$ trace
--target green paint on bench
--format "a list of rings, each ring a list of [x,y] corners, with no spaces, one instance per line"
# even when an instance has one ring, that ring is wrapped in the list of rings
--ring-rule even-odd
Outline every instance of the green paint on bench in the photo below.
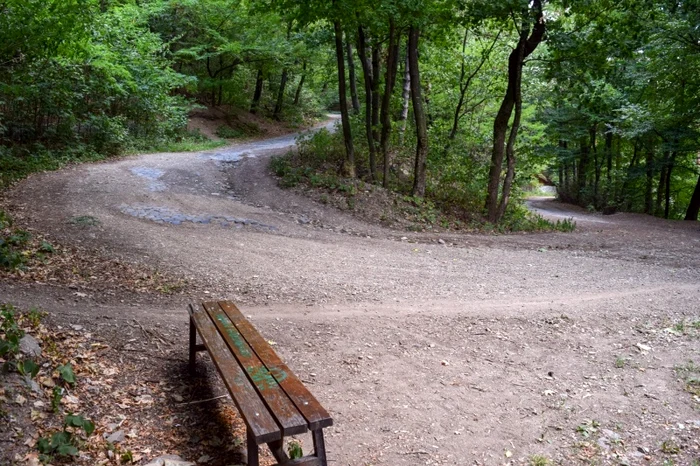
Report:
[[[221,312],[217,312],[215,318],[222,324],[231,340],[240,352],[242,356],[247,357],[251,357],[252,355],[249,349],[248,345],[235,327],[227,316]]]

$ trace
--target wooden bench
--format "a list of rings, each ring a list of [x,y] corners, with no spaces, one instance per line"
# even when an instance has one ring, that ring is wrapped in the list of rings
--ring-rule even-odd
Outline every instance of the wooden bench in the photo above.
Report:
[[[333,421],[327,412],[283,362],[271,347],[233,303],[226,301],[206,302],[200,305],[190,305],[190,336],[189,357],[190,369],[194,370],[197,352],[207,350],[225,384],[247,427],[248,466],[259,466],[258,445],[267,444],[279,465],[327,466],[325,447],[322,429],[332,425]],[[284,438],[291,435],[302,434],[310,430],[312,435],[315,454],[291,461],[284,450]],[[198,334],[203,344],[196,343]]]

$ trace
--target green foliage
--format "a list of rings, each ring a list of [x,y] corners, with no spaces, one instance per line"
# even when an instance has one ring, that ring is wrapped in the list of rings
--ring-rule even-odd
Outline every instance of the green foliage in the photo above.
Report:
[[[545,456],[541,455],[533,455],[529,458],[529,462],[530,466],[547,466],[552,464],[551,460]]]
[[[297,441],[290,441],[287,447],[288,455],[291,460],[299,459],[303,457],[303,450],[301,444]]]
[[[72,368],[72,366],[69,362],[68,364],[62,365],[57,368],[58,373],[62,380],[70,385],[74,385],[76,382],[76,378]]]
[[[18,372],[22,375],[26,377],[34,378],[38,373],[41,367],[33,361],[29,359],[24,359],[26,360],[16,362],[16,368]]]
[[[28,245],[31,236],[24,230],[12,229],[12,219],[4,211],[0,211],[0,268],[11,269],[22,267],[26,263],[27,256],[24,252]]]
[[[10,304],[0,304],[0,318],[2,321],[0,324],[0,357],[7,359],[14,357],[19,353],[19,343],[24,335],[24,331],[19,326],[15,316],[16,311],[15,307]]]
[[[223,125],[218,127],[216,133],[219,137],[227,139],[236,139],[245,137],[247,135],[243,131],[237,128],[233,128],[227,125]]]
[[[32,307],[26,315],[25,313],[25,318],[33,329],[37,329],[40,325],[41,321],[46,315],[46,313],[35,307]]]
[[[58,386],[54,386],[52,390],[51,403],[51,407],[53,412],[57,414],[59,412],[60,408],[61,401],[63,396],[64,389]]]
[[[81,431],[88,437],[94,432],[95,426],[93,422],[82,417],[70,414],[65,417],[63,430],[52,434],[50,438],[40,438],[37,442],[37,447],[41,455],[40,459],[44,462],[49,462],[53,456],[64,457],[75,457],[79,455],[80,438],[79,433]]]

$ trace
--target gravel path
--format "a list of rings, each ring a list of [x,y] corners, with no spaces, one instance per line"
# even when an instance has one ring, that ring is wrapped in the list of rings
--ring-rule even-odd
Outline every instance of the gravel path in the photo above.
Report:
[[[204,153],[146,155],[34,176],[16,187],[9,198],[16,207],[32,210],[31,226],[63,241],[98,248],[106,255],[149,264],[190,278],[201,291],[199,298],[230,298],[238,303],[333,414],[337,424],[328,432],[328,450],[334,464],[362,465],[469,464],[516,464],[540,455],[565,464],[662,464],[667,458],[684,465],[700,458],[700,399],[687,392],[686,373],[678,368],[700,359],[700,299],[700,228],[697,223],[670,222],[631,214],[597,216],[545,199],[532,200],[530,207],[553,219],[574,217],[578,232],[507,236],[407,234],[367,224],[305,198],[280,190],[268,173],[267,156],[291,148],[293,137]],[[178,328],[185,346],[185,298],[90,296],[76,300],[71,291],[3,283],[0,292],[16,302],[39,302],[62,318],[99,329],[105,320],[134,319],[152,327]],[[100,223],[92,228],[73,224],[71,218],[94,216]]]

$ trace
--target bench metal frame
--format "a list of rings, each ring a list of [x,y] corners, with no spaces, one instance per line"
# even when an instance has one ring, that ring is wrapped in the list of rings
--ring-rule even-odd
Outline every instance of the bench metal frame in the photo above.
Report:
[[[247,439],[248,466],[259,466],[259,445],[266,443],[279,465],[290,466],[327,466],[324,437],[322,429],[333,424],[332,418],[301,382],[282,361],[272,348],[232,302],[224,301],[189,305],[190,322],[189,333],[189,369],[194,372],[197,352],[208,351],[246,425]],[[311,431],[314,448],[314,454],[291,461],[284,449],[284,437]],[[198,343],[198,334],[202,344]]]

